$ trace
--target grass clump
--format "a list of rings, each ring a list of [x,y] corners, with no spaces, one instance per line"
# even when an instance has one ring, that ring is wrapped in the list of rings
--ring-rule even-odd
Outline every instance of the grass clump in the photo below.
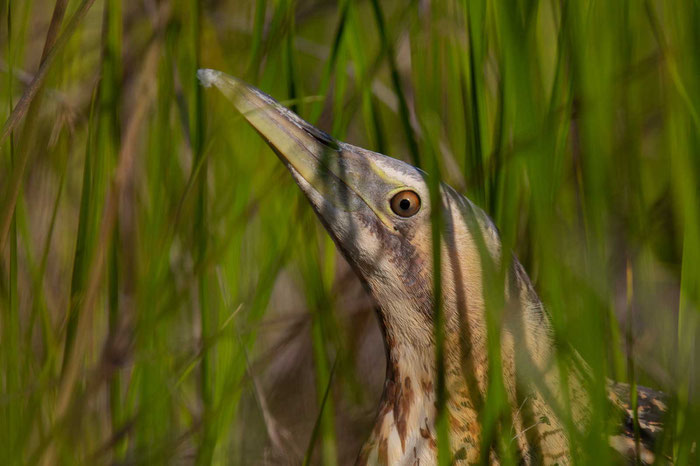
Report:
[[[383,379],[383,353],[370,299],[318,224],[305,200],[270,150],[223,99],[205,95],[195,79],[198,67],[217,68],[253,83],[336,137],[420,165],[468,196],[496,220],[505,248],[519,256],[550,313],[559,340],[571,344],[589,363],[595,379],[611,378],[665,390],[672,401],[661,444],[676,464],[692,464],[700,435],[698,393],[700,262],[700,63],[698,2],[622,1],[416,2],[380,1],[328,3],[254,0],[236,2],[0,1],[0,115],[4,124],[0,139],[0,435],[1,464],[187,463],[218,464],[272,462],[350,464],[370,430]],[[513,461],[509,445],[496,437],[504,395],[495,383],[483,410],[495,437],[484,440]],[[604,435],[578,439],[583,464],[611,464]],[[592,401],[594,427],[606,430],[604,387],[598,386]],[[493,314],[492,339],[498,336],[498,314]]]

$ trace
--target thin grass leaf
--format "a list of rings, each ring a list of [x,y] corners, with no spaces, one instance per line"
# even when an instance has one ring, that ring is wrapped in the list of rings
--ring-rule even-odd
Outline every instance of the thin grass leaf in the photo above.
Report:
[[[324,391],[320,406],[320,410],[315,422],[302,465],[307,466],[312,463],[311,462],[321,426],[323,417],[323,413],[330,393],[337,360],[332,365],[329,373],[325,391]]]
[[[254,21],[251,48],[248,68],[253,77],[252,81],[257,83],[260,63],[260,55],[262,47],[265,17],[267,6],[267,0],[256,0]]]
[[[385,55],[389,65],[392,83],[395,92],[398,98],[399,108],[399,115],[408,145],[411,162],[417,166],[421,167],[421,160],[418,146],[414,132],[411,123],[411,116],[396,62],[396,58],[393,43],[389,39],[386,24],[381,6],[378,0],[372,0],[371,3],[376,25],[380,36],[382,51]]]

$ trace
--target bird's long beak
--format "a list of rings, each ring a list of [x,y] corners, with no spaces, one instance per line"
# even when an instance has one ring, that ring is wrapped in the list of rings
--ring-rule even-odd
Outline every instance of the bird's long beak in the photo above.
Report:
[[[353,154],[342,154],[341,144],[329,135],[308,123],[264,93],[236,78],[215,70],[200,69],[197,76],[205,87],[214,85],[224,93],[252,126],[258,131],[292,172],[300,186],[310,198],[318,194],[324,199],[343,211],[351,211],[358,207],[361,198],[356,189],[358,179],[363,169],[353,162]],[[312,194],[309,188],[317,192]]]

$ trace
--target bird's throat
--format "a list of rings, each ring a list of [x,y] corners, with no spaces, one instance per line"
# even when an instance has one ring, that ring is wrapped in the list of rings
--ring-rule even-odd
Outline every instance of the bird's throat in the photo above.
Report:
[[[436,450],[435,416],[436,412],[433,362],[429,354],[422,354],[413,348],[400,345],[388,346],[386,379],[375,426],[358,459],[358,464],[402,464],[410,459],[413,463],[420,459],[420,464],[430,464]]]

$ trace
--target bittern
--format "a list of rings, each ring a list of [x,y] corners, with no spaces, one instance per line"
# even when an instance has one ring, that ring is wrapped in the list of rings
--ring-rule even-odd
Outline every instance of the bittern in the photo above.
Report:
[[[436,464],[438,458],[437,419],[439,408],[447,419],[450,461],[466,464],[478,461],[501,462],[493,442],[484,444],[483,410],[489,382],[488,330],[484,280],[492,279],[484,263],[498,264],[504,254],[496,227],[485,212],[449,186],[439,185],[440,203],[430,203],[429,174],[399,160],[335,140],[261,92],[238,79],[213,70],[199,70],[201,83],[218,87],[284,162],[337,246],[375,300],[387,354],[386,378],[375,426],[359,454],[358,464]],[[500,370],[509,406],[511,426],[501,426],[498,435],[507,436],[519,462],[526,464],[568,464],[575,453],[570,437],[573,432],[585,432],[591,417],[586,363],[569,364],[565,383],[556,360],[553,326],[522,266],[513,255],[503,279],[503,307],[500,317]],[[655,392],[640,387],[637,417],[631,413],[628,386],[603,382],[620,414],[618,430],[610,435],[610,446],[635,461],[654,462],[651,443],[666,405]],[[444,327],[442,368],[445,402],[437,404],[438,386],[431,209],[435,204],[441,207],[441,309]]]

